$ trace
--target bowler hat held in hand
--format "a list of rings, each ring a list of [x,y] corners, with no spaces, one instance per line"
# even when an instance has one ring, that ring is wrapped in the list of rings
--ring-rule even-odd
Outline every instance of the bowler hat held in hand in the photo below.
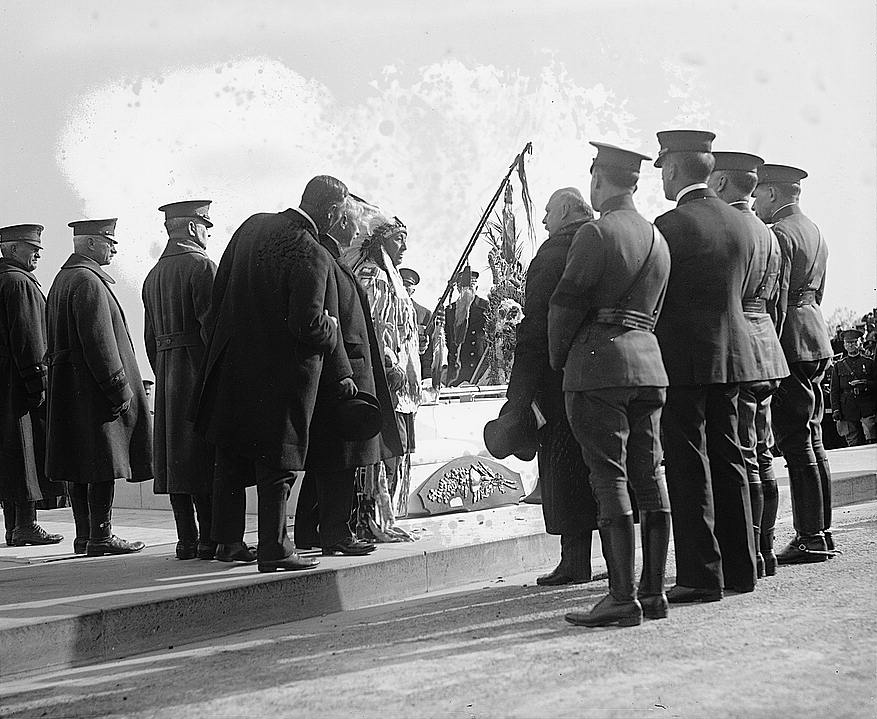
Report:
[[[333,414],[337,432],[340,437],[349,441],[363,441],[373,438],[381,431],[383,419],[379,402],[375,396],[359,390],[354,397],[347,399],[338,399]]]
[[[539,444],[538,440],[535,414],[529,406],[519,407],[512,406],[507,403],[502,409],[498,418],[487,423],[483,431],[485,445],[492,456],[498,459],[504,459],[512,454],[521,460],[530,461],[536,456]]]

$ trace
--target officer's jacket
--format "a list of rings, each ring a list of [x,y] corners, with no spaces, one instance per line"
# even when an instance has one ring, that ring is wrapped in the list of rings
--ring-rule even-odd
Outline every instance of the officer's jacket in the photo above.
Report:
[[[466,322],[458,326],[457,320],[458,302],[451,303],[445,310],[445,337],[448,353],[448,381],[452,386],[471,381],[476,370],[487,348],[486,327],[486,320],[489,307],[488,301],[476,295],[470,306]],[[459,331],[461,327],[466,327],[464,332]]]
[[[780,276],[782,257],[779,244],[774,233],[751,211],[747,201],[731,205],[739,210],[751,232],[754,250],[749,267],[743,294],[744,314],[749,323],[752,347],[762,380],[781,379],[790,373],[776,330],[776,323],[784,314],[785,307],[780,306]]]
[[[752,348],[749,323],[744,315],[742,299],[748,269],[754,251],[749,229],[741,213],[720,199],[710,189],[696,189],[684,194],[677,207],[654,220],[669,245],[672,266],[664,306],[655,329],[671,385],[686,385],[745,382],[761,379],[761,372]]]
[[[877,363],[872,359],[860,354],[854,357],[845,356],[832,366],[830,381],[831,408],[833,412],[840,411],[844,421],[857,421],[864,417],[874,415],[877,410]],[[865,384],[850,385],[854,380],[864,380]]]
[[[796,203],[780,209],[774,214],[772,227],[779,242],[783,258],[780,286],[780,301],[785,303],[787,308],[780,332],[780,340],[788,362],[814,361],[832,356],[829,334],[820,307],[824,291],[828,249],[817,226],[803,214]]]
[[[620,195],[606,201],[601,209],[601,219],[584,224],[577,232],[570,246],[565,270],[551,299],[548,317],[548,339],[551,367],[564,370],[563,391],[577,391],[616,387],[643,386],[667,386],[667,379],[658,342],[652,331],[599,321],[599,310],[617,309],[640,314],[654,322],[660,311],[670,271],[670,257],[666,243],[652,225],[637,213],[631,195]]]

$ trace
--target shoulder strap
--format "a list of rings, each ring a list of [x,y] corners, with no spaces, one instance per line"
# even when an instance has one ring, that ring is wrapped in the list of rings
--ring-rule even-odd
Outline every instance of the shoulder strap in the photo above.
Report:
[[[620,297],[620,302],[623,306],[631,299],[631,295],[633,291],[639,284],[644,276],[659,236],[657,228],[654,224],[651,224],[652,230],[652,239],[648,253],[646,257],[633,280],[624,293]]]

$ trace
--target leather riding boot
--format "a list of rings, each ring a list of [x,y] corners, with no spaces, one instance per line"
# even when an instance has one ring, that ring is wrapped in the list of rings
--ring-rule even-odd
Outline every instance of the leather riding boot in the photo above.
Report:
[[[95,483],[88,485],[88,498],[90,529],[90,535],[86,547],[86,555],[91,556],[101,556],[107,554],[127,554],[141,551],[146,546],[142,541],[129,542],[112,534],[112,504],[114,496],[114,481]]]
[[[793,520],[796,535],[784,549],[777,554],[778,564],[814,563],[824,561],[829,557],[823,533],[823,506],[821,485],[816,463],[798,466],[789,466],[789,477],[791,489]]]
[[[216,542],[212,541],[211,532],[212,528],[213,500],[211,494],[197,494],[192,496],[196,512],[198,526],[199,528],[197,546],[197,558],[202,559],[209,560],[213,558],[216,550]]]
[[[636,597],[636,591],[634,583],[634,552],[635,540],[633,515],[627,515],[613,518],[600,527],[600,535],[609,576],[609,594],[588,612],[573,611],[566,614],[565,619],[572,624],[589,627],[616,625],[622,627],[635,626],[642,623],[643,610]]]
[[[176,557],[181,560],[194,559],[197,553],[198,531],[195,522],[194,508],[191,494],[171,493],[170,500],[174,517],[178,539],[175,551]]]
[[[829,463],[827,457],[821,458],[817,457],[817,467],[819,475],[823,501],[823,533],[825,538],[828,551],[833,552],[835,548],[834,545],[832,532],[830,531],[832,524],[832,504],[831,475]]]
[[[750,481],[748,485],[750,504],[752,513],[756,564],[756,570],[757,578],[762,578],[764,575],[764,559],[760,549],[760,528],[762,519],[764,504],[763,488],[760,479],[756,482]]]
[[[3,501],[3,511],[5,530],[5,541],[7,546],[12,546],[12,534],[16,526],[15,513],[15,504],[11,501]]]
[[[671,531],[671,516],[669,511],[646,511],[640,513],[640,524],[642,544],[643,564],[638,593],[638,599],[642,607],[644,617],[650,619],[667,618],[669,606],[664,587],[666,562]]]
[[[592,575],[591,558],[592,532],[589,531],[581,534],[567,535],[561,535],[561,558],[559,564],[550,573],[537,577],[537,585],[544,586],[554,586],[584,583],[590,581]]]
[[[15,506],[16,518],[16,526],[13,532],[11,546],[42,545],[56,544],[63,540],[63,535],[49,533],[36,523],[36,502],[17,502]]]
[[[73,513],[75,526],[74,553],[80,555],[86,554],[87,544],[90,533],[90,516],[88,500],[88,484],[68,482],[67,487]]]
[[[764,564],[764,576],[772,576],[776,575],[777,559],[774,550],[774,535],[776,518],[778,510],[779,496],[776,480],[772,478],[768,479],[762,478],[763,509],[760,530],[760,537],[759,541]]]

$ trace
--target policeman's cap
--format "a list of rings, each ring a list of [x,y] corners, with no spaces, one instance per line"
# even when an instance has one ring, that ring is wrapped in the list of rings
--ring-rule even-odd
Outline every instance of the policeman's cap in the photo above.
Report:
[[[188,200],[166,204],[158,208],[159,211],[165,213],[165,221],[175,218],[187,218],[201,222],[208,228],[213,226],[209,216],[209,208],[212,200]]]
[[[19,224],[0,228],[0,243],[13,242],[24,242],[32,245],[38,248],[42,248],[41,236],[44,226],[37,224]]]
[[[660,146],[658,157],[654,163],[654,167],[661,167],[665,156],[672,152],[711,152],[712,142],[716,136],[714,132],[699,130],[671,130],[658,132],[657,136]]]
[[[639,173],[642,161],[651,161],[652,158],[637,152],[623,149],[613,145],[591,141],[590,144],[598,150],[597,155],[593,162],[592,167],[597,167],[601,166],[612,167]]]
[[[418,273],[414,270],[410,268],[400,268],[399,273],[404,283],[406,281],[413,285],[418,285],[420,282],[420,277]]]
[[[861,330],[855,329],[848,329],[841,332],[841,337],[843,341],[850,341],[854,342],[864,336],[864,334]]]
[[[749,153],[741,152],[733,152],[717,151],[712,153],[715,159],[714,171],[729,171],[758,172],[760,167],[764,164],[763,158]]]
[[[772,164],[763,164],[758,170],[758,180],[759,184],[796,184],[808,176],[808,172],[792,166]]]
[[[117,218],[108,218],[110,219],[90,220],[81,220],[68,223],[69,227],[73,228],[73,236],[102,236],[117,245],[117,242],[114,237]]]

